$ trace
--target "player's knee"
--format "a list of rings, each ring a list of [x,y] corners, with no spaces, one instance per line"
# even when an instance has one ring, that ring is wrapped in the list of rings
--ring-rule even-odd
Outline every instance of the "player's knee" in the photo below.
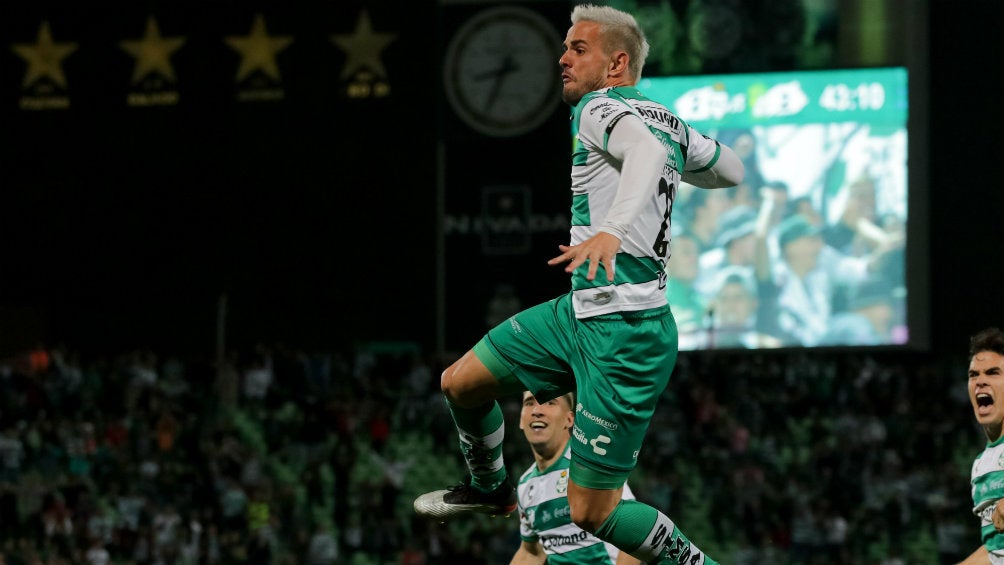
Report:
[[[495,400],[499,388],[498,381],[471,350],[441,373],[440,383],[442,392],[452,405],[464,408],[472,408],[484,405]]]
[[[455,363],[442,372],[440,382],[442,392],[449,402],[456,406],[468,408],[483,404],[486,400],[479,395],[477,389],[468,380],[463,378],[462,371],[459,370],[459,363]]]
[[[460,395],[459,390],[460,388],[454,378],[455,364],[447,368],[441,373],[440,382],[441,391],[446,398],[452,402],[456,401]]]

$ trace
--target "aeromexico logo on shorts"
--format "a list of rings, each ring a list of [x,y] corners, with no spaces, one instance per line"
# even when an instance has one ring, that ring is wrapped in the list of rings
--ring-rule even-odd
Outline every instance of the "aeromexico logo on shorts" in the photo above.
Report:
[[[603,427],[609,430],[614,430],[618,429],[618,424],[608,421],[585,410],[581,403],[577,403],[576,412],[581,414],[586,418]]]

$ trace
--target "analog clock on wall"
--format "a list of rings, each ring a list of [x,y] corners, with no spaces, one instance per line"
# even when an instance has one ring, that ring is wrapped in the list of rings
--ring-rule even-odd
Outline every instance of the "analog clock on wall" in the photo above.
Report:
[[[560,99],[560,73],[557,61],[560,55],[561,40],[554,28],[543,16],[527,8],[516,6],[500,6],[478,12],[458,28],[446,50],[444,65],[444,85],[448,101],[455,112],[470,127],[483,134],[496,137],[511,137],[529,132],[548,119]]]

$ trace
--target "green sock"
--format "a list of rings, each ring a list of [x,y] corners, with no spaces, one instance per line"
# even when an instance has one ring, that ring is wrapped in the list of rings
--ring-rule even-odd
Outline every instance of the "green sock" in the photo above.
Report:
[[[488,493],[504,482],[507,475],[502,456],[502,443],[504,435],[503,415],[500,406],[494,401],[475,408],[463,408],[446,401],[459,432],[460,446],[472,477],[471,486]]]
[[[622,500],[595,533],[597,537],[618,547],[645,563],[664,565],[719,565],[716,561],[709,558],[688,540],[669,518],[654,508],[643,503],[633,500]]]

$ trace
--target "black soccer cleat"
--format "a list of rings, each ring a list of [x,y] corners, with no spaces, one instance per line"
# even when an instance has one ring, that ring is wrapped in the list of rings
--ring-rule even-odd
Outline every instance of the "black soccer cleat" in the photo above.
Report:
[[[469,485],[471,480],[468,475],[461,484],[449,487],[445,490],[438,490],[421,495],[414,502],[413,506],[418,515],[443,522],[456,517],[473,513],[479,513],[491,516],[510,516],[517,506],[516,491],[508,480],[489,493],[483,492]]]

